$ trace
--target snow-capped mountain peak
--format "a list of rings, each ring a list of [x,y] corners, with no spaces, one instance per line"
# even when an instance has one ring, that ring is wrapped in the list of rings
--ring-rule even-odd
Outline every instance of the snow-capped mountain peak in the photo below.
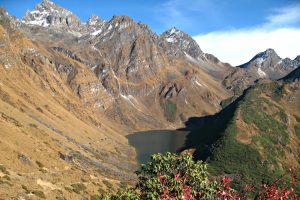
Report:
[[[203,54],[203,53],[196,41],[191,37],[189,35],[182,31],[177,29],[176,27],[172,27],[172,28],[166,31],[160,35],[160,37],[162,41],[162,43],[167,42],[167,44],[171,47],[169,51],[170,54],[177,55],[179,51],[181,52],[185,52],[184,55],[188,55],[187,54],[196,59]]]
[[[102,20],[97,16],[93,14],[93,15],[90,16],[87,22],[88,25],[91,26],[97,26],[97,25],[102,23],[104,21]]]
[[[277,79],[281,78],[285,75],[290,72],[298,66],[300,62],[296,59],[292,60],[289,58],[282,59],[280,56],[278,56],[274,49],[270,48],[266,50],[257,54],[248,62],[242,65],[238,66],[238,67],[246,69],[249,73],[251,71],[255,72],[258,76],[258,78],[267,78],[276,80]]]
[[[104,30],[102,30],[105,23],[105,21],[101,19],[97,16],[95,15],[91,15],[88,20],[86,24],[87,30],[89,34],[95,36],[101,33]]]
[[[282,60],[277,54],[274,49],[269,48],[269,49],[266,50],[257,54],[248,62],[244,64],[239,66],[239,67],[243,68],[247,68],[252,66],[254,65],[257,67],[262,68],[275,66],[281,63],[282,61]]]
[[[167,42],[171,43],[175,43],[182,39],[184,37],[184,33],[176,28],[177,27],[172,27],[172,28],[163,33],[162,36],[164,37]]]
[[[173,34],[179,32],[179,30],[175,27],[174,27],[169,30],[169,34]]]
[[[265,60],[265,59],[273,57],[274,58],[280,58],[277,54],[274,49],[269,48],[269,49],[266,50],[266,51],[258,53],[254,58],[261,58]]]
[[[22,22],[29,25],[36,25],[46,27],[51,27],[49,26],[58,27],[78,27],[81,23],[78,17],[68,10],[65,9],[48,0],[43,0],[42,2],[37,5],[36,6],[32,11],[27,11],[24,17],[23,18]]]

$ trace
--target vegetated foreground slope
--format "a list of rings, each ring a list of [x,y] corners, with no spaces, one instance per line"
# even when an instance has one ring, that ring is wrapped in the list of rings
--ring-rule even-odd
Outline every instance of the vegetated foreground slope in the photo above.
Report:
[[[282,175],[288,172],[290,166],[299,168],[300,162],[300,82],[292,82],[280,81],[257,85],[245,91],[243,95],[216,115],[207,117],[191,119],[187,124],[192,131],[187,140],[187,148],[195,148],[195,157],[207,160],[212,175],[222,175],[226,174],[233,177],[235,181],[235,187],[240,189],[247,184],[259,188],[263,181],[269,182]]]
[[[84,106],[81,101],[66,84],[67,80],[64,76],[64,71],[68,70],[68,65],[61,65],[62,69],[57,68],[47,50],[39,47],[23,36],[21,32],[13,28],[12,21],[1,18],[0,25],[0,199],[7,199],[16,198],[25,199],[33,195],[52,199],[63,197],[70,199],[80,199],[90,193],[94,194],[101,190],[112,190],[119,185],[121,180],[128,183],[134,180],[133,172],[135,168],[134,157],[134,151],[128,144],[127,140],[118,131],[123,129],[99,114],[95,114],[88,106]],[[78,71],[83,70],[82,66],[74,61],[68,64],[76,66]],[[94,77],[93,73],[87,71],[86,76]]]

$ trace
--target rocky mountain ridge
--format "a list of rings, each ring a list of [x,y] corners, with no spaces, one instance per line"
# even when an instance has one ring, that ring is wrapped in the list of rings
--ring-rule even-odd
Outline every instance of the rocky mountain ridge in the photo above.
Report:
[[[85,40],[91,39],[91,37],[99,37],[104,36],[111,31],[120,30],[127,26],[131,26],[130,23],[134,21],[126,16],[114,16],[111,20],[107,21],[102,20],[95,15],[92,15],[86,23],[82,23],[73,13],[59,6],[48,0],[46,0],[37,5],[33,11],[28,11],[22,21],[27,24],[43,26],[65,30],[68,29],[70,33],[75,34]],[[170,57],[174,56],[183,58],[184,57],[191,62],[200,66],[213,76],[214,78],[221,79],[230,72],[234,71],[229,64],[220,62],[215,56],[203,52],[199,46],[190,36],[174,27],[166,31],[160,35],[153,33],[147,26],[141,23],[137,23],[140,27],[151,34],[151,37],[156,38],[158,45],[163,48],[166,54]],[[277,79],[282,77],[291,71],[291,68],[295,68],[299,62],[299,59],[292,60],[288,58],[282,59],[279,57],[273,49],[269,49],[264,52],[259,53],[248,62],[237,67],[247,69],[245,73],[251,74],[259,79]],[[122,18],[122,22],[115,23],[114,18]],[[253,69],[249,70],[249,68],[257,67],[256,74],[253,75]],[[104,40],[110,40],[110,38],[106,36]],[[38,21],[43,21],[43,24],[42,24]],[[269,66],[273,66],[271,70]]]
[[[48,49],[53,50],[81,63],[94,72],[98,80],[92,83],[86,81],[89,86],[73,81],[80,75],[74,71],[76,67],[69,67],[67,81],[75,92],[81,97],[86,104],[93,105],[95,109],[129,126],[138,128],[137,124],[146,124],[160,126],[161,120],[155,119],[163,119],[164,123],[173,126],[167,118],[166,103],[171,101],[175,103],[177,108],[175,119],[171,123],[180,124],[179,115],[190,116],[195,114],[214,113],[220,108],[219,104],[222,99],[230,95],[217,80],[221,79],[224,69],[223,64],[204,61],[200,58],[205,56],[196,42],[185,33],[174,28],[159,36],[143,23],[137,23],[127,16],[114,16],[110,21],[105,21],[94,15],[85,23],[78,22],[78,17],[47,0],[36,6],[33,11],[28,11],[24,17],[21,26],[27,37],[31,38]],[[58,66],[66,66],[59,62],[59,55],[53,57]],[[218,69],[218,74],[208,70],[207,66]],[[168,92],[167,87],[180,89],[172,90],[172,95],[166,95]],[[172,36],[176,44],[168,42]],[[202,106],[197,106],[200,97]],[[148,99],[158,99],[154,102]],[[137,111],[135,115],[128,114]],[[181,48],[176,48],[179,43]],[[214,74],[215,78],[211,78]]]
[[[298,81],[299,83],[300,79],[300,66],[298,66],[298,67],[286,76],[279,80],[283,80],[289,82],[294,82]]]
[[[50,27],[61,28],[65,30],[71,30],[75,32],[80,30],[82,25],[78,17],[68,10],[65,9],[57,5],[52,2],[47,0],[43,0],[40,4],[36,5],[36,7],[31,11],[27,11],[25,15],[22,20],[23,23],[30,25],[36,25],[46,27]]]
[[[212,114],[221,109],[220,102],[229,97],[232,93],[239,93],[248,87],[258,82],[282,77],[292,70],[298,64],[299,56],[294,60],[280,58],[274,50],[270,49],[257,55],[247,63],[235,68],[226,63],[222,62],[213,55],[204,53],[192,37],[174,27],[157,36],[146,24],[136,22],[128,16],[115,16],[110,20],[106,21],[93,14],[85,24],[74,14],[48,0],[44,0],[31,11],[27,12],[21,22],[7,14],[3,14],[10,22],[16,24],[15,28],[21,28],[26,36],[32,40],[47,52],[45,56],[54,63],[57,71],[74,93],[87,105],[93,107],[94,111],[101,113],[133,130],[151,129],[151,127],[177,127],[182,125],[184,119],[190,116]],[[175,116],[170,121],[168,105],[173,103],[176,108]],[[94,73],[94,77],[87,78],[85,70],[79,70],[78,66]],[[76,62],[71,64],[70,59]],[[149,99],[155,99],[154,103]]]
[[[293,60],[286,58],[282,59],[273,49],[268,49],[265,51],[259,53],[253,57],[250,61],[246,63],[236,67],[233,71],[226,76],[223,83],[228,89],[234,90],[239,93],[250,86],[256,84],[254,83],[263,82],[269,80],[277,80],[284,77],[299,66],[300,64],[299,60],[300,56],[298,56]]]
[[[168,45],[165,44],[169,50],[167,53],[173,56],[178,56],[183,53],[183,54],[185,54],[180,56],[188,55],[196,59],[200,57],[203,53],[199,46],[190,36],[174,27],[162,33],[160,37],[161,39],[162,46],[164,45],[163,42],[166,41]]]
[[[241,65],[237,67],[243,68],[247,68],[247,69],[255,67],[257,68],[257,73],[260,78],[267,77],[270,79],[275,80],[281,78],[285,75],[293,70],[300,65],[300,56],[296,57],[293,61],[289,58],[287,58],[283,59],[278,56],[274,49],[267,49],[266,51],[262,52],[261,52],[256,55],[248,62],[242,65]]]

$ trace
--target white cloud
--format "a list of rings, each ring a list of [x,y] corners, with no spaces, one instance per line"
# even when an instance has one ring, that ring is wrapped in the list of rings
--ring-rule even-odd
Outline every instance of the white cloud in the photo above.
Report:
[[[248,61],[256,54],[269,48],[273,48],[277,53],[280,56],[284,58],[289,57],[293,59],[300,54],[300,29],[288,28],[281,28],[269,31],[263,29],[257,28],[258,29],[247,30],[247,29],[227,31],[215,32],[207,34],[194,37],[194,38],[205,52],[211,53],[218,57],[222,62],[228,62],[233,65],[239,65],[244,63]]]
[[[256,54],[269,48],[273,48],[282,58],[289,57],[293,59],[300,54],[300,29],[298,25],[300,22],[300,4],[292,6],[275,10],[275,14],[269,15],[266,19],[266,23],[256,27],[230,30],[218,31],[196,36],[194,38],[205,52],[211,53],[218,57],[221,61],[228,62],[233,65],[239,65],[248,61]]]

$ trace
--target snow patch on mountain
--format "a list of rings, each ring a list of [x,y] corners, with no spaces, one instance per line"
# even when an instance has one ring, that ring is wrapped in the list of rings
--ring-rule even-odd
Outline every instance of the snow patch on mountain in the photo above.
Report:
[[[266,73],[260,68],[259,69],[258,67],[257,72],[259,76],[259,77],[264,78],[262,77],[266,77]]]
[[[166,40],[166,41],[170,43],[174,43],[178,41],[177,39],[180,37],[180,31],[173,27],[173,28],[166,32],[166,35],[169,35],[165,38]]]
[[[100,20],[98,16],[92,15],[88,20],[87,24],[91,26],[93,26],[97,25],[97,22],[98,24]]]
[[[50,1],[46,0],[44,0],[39,4],[31,11],[27,11],[25,15],[22,20],[23,23],[29,25],[34,25],[46,27],[51,27],[49,26],[57,27],[66,28],[64,29],[72,28],[71,32],[79,31],[78,30],[80,25],[81,26],[82,25],[78,17],[76,16],[71,12],[57,5]]]
[[[179,30],[177,30],[174,26],[169,32],[170,35],[174,34],[179,32]]]
[[[203,52],[202,51],[199,46],[194,39],[184,32],[179,30],[174,27],[169,30],[166,31],[160,35],[160,40],[161,38],[162,44],[160,45],[165,46],[166,44],[166,49],[167,53],[172,55],[179,56],[188,56],[185,54],[187,54],[193,58],[198,59]]]
[[[166,38],[166,41],[170,43],[172,43],[176,41],[174,38]]]
[[[199,60],[196,59],[190,55],[186,52],[184,50],[184,55],[186,56],[187,60],[193,63],[198,64],[199,64]]]
[[[263,62],[266,61],[264,60],[266,59],[261,57],[257,59],[256,62],[258,67],[261,67]]]
[[[94,36],[95,36],[101,33],[102,31],[102,29],[96,31],[92,33],[90,34]]]
[[[41,26],[46,27],[50,25],[47,20],[47,18],[50,14],[51,13],[45,10],[39,11],[41,10],[34,10],[32,11],[27,11],[26,16],[31,16],[29,17],[33,20],[22,20],[22,22],[27,24],[30,25],[37,25]]]

